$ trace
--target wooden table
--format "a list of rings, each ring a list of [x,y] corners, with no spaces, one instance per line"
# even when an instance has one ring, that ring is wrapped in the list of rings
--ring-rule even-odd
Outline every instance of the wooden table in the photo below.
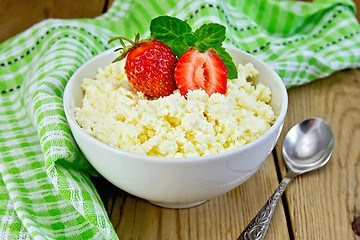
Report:
[[[286,132],[296,123],[308,117],[319,117],[325,119],[332,127],[336,138],[334,153],[329,163],[322,169],[296,178],[288,187],[274,214],[266,239],[295,239],[299,240],[316,239],[360,239],[352,229],[352,223],[360,214],[360,100],[360,69],[339,71],[328,77],[303,86],[289,89],[289,107],[282,134],[274,150],[258,172],[243,184],[227,194],[210,200],[199,206],[188,209],[176,210],[160,208],[120,190],[103,179],[94,179],[113,225],[120,239],[236,239],[238,235],[267,200],[279,183],[280,179],[286,175],[287,169],[282,159],[281,146]],[[46,18],[65,18],[94,17],[106,11],[113,1],[106,0],[73,1],[69,0],[58,1],[52,0],[26,1],[1,0],[0,5],[0,42]],[[356,4],[360,7],[360,0],[356,0]],[[356,17],[360,19],[359,10]]]

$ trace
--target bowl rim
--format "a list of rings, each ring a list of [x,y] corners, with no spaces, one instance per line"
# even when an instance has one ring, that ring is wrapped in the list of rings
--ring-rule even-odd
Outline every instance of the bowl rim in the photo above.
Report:
[[[280,87],[283,101],[282,102],[280,113],[272,126],[263,134],[254,140],[242,146],[219,153],[209,155],[189,157],[171,157],[149,156],[126,151],[116,147],[106,144],[92,136],[79,125],[71,113],[70,106],[67,105],[70,92],[69,88],[76,79],[78,74],[89,64],[97,61],[103,56],[114,52],[114,48],[109,49],[100,53],[81,65],[72,75],[66,85],[63,95],[63,105],[67,121],[72,123],[71,125],[69,122],[70,128],[75,127],[77,131],[95,144],[99,144],[101,148],[104,148],[109,151],[140,161],[150,161],[160,163],[177,164],[196,163],[196,162],[200,163],[206,161],[214,161],[235,154],[239,151],[245,151],[253,147],[273,133],[277,129],[281,129],[285,118],[288,106],[288,99],[287,90],[283,82],[276,72],[267,64],[260,59],[242,50],[229,45],[223,45],[228,49],[241,52],[241,53],[246,55],[251,59],[260,63],[270,70],[275,76],[276,81],[278,82]],[[71,132],[74,137],[76,144],[77,143],[71,128]]]

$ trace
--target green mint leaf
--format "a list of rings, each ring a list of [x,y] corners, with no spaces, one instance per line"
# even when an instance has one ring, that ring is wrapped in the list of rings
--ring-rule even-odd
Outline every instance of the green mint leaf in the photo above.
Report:
[[[204,52],[208,49],[209,49],[209,47],[203,43],[201,42],[197,42],[195,46],[199,51]]]
[[[222,43],[225,39],[226,28],[220,24],[214,23],[203,24],[193,33],[190,25],[184,21],[174,17],[166,16],[160,16],[152,19],[150,26],[150,34],[157,40],[161,41],[170,47],[174,54],[179,58],[191,47],[195,47],[200,51],[204,52],[211,48],[215,49],[215,50],[225,64],[228,70],[228,78],[233,79],[237,78],[237,70],[235,65],[233,62],[231,57],[222,46]]]
[[[228,79],[236,79],[238,75],[237,69],[232,59],[232,58],[229,53],[227,53],[224,47],[217,47],[219,48],[214,48],[214,49],[217,53],[226,66],[228,71]]]
[[[189,49],[192,47],[194,47],[198,41],[197,37],[193,34],[191,33],[188,33],[184,34],[173,41],[172,52],[179,58]]]
[[[150,28],[150,32],[152,36],[155,36],[155,39],[163,42],[171,48],[173,48],[174,43],[173,45],[174,40],[182,36],[187,33],[191,33],[192,30],[189,24],[177,18],[168,16],[160,16],[156,18],[155,18],[151,21]]]
[[[226,37],[225,33],[227,29],[223,26],[219,24],[215,23],[210,23],[208,24],[204,24],[197,29],[194,34],[199,40],[199,46],[201,46],[201,48],[206,48],[204,49],[197,48],[200,50],[198,51],[204,51],[210,48],[217,48],[222,46],[222,42],[224,41]]]

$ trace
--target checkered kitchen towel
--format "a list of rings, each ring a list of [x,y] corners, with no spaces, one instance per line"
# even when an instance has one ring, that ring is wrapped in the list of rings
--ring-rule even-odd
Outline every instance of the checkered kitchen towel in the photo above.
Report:
[[[195,29],[205,22],[217,22],[227,27],[227,42],[264,60],[281,76],[287,87],[294,87],[328,75],[341,69],[360,67],[360,27],[354,16],[355,6],[351,0],[316,0],[312,3],[266,0],[171,0],[144,1],[128,0],[117,0],[106,14],[94,19],[83,19],[65,20],[51,19],[40,22],[24,32],[0,44],[0,239],[117,239],[116,235],[99,196],[89,178],[89,174],[96,174],[76,146],[66,121],[62,104],[62,94],[67,81],[77,68],[92,57],[114,45],[107,46],[107,40],[116,35],[124,35],[132,38],[135,32],[139,32],[146,36],[149,32],[150,19],[160,15],[169,15],[178,17],[190,23]]]

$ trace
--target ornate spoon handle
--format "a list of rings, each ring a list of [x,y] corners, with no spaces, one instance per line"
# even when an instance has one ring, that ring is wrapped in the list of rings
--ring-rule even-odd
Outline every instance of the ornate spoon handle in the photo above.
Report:
[[[258,213],[247,226],[237,239],[240,240],[260,240],[264,239],[267,230],[274,211],[279,200],[284,191],[288,184],[292,179],[296,175],[290,172],[281,182],[273,194],[268,200]]]

